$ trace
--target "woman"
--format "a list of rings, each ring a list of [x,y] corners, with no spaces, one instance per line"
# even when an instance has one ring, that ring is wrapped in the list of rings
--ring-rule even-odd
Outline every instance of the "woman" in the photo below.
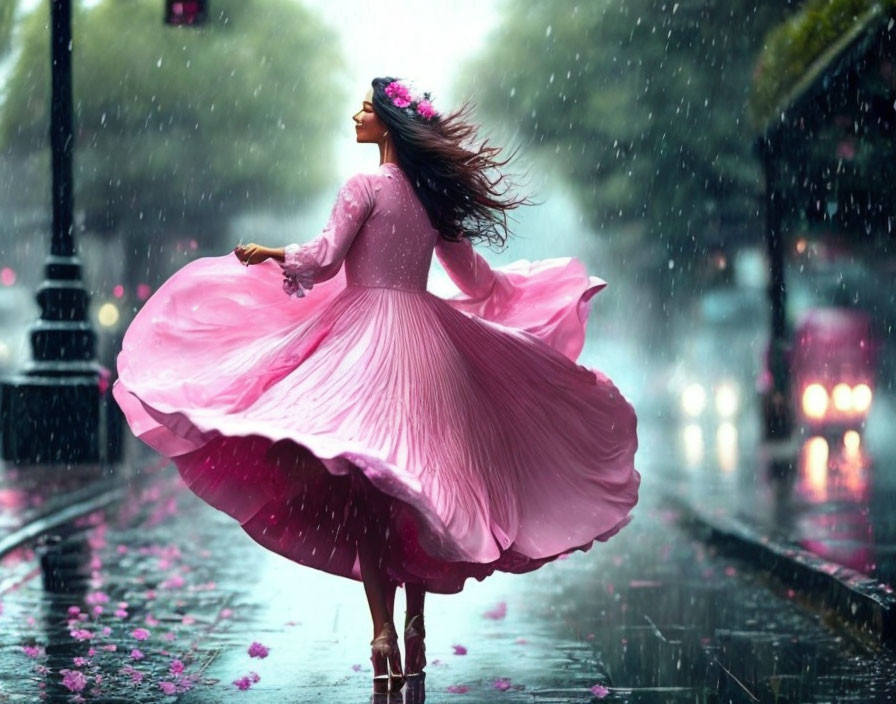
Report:
[[[640,478],[632,463],[637,446],[635,411],[607,376],[575,363],[583,345],[589,299],[606,285],[573,257],[519,262],[493,269],[472,248],[471,237],[504,243],[507,211],[525,203],[502,190],[497,147],[471,145],[477,134],[466,107],[444,118],[397,79],[375,78],[354,119],[358,142],[378,144],[381,162],[376,172],[356,174],[342,187],[325,230],[311,242],[283,247],[239,246],[231,256],[202,258],[185,265],[148,300],[125,334],[114,393],[136,435],[174,461],[188,486],[205,501],[235,517],[254,541],[298,563],[364,582],[373,622],[374,691],[389,691],[423,672],[425,660],[424,599],[426,592],[457,593],[469,576],[481,580],[496,570],[523,573],[612,536],[626,523],[637,498]],[[462,293],[446,300],[425,290],[433,251]],[[406,588],[403,668],[392,614],[396,586]]]

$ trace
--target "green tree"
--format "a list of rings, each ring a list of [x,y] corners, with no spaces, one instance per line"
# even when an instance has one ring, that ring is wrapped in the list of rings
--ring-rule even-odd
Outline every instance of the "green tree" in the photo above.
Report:
[[[748,227],[759,227],[760,169],[752,151],[753,136],[747,114],[751,69],[766,29],[786,14],[789,2],[708,0],[704,2],[674,2],[662,0],[596,0],[584,4],[557,0],[522,0],[506,7],[506,18],[484,53],[467,71],[466,85],[473,86],[475,99],[487,116],[514,128],[515,136],[558,163],[595,227],[632,232],[631,223],[643,224],[639,247],[652,250],[651,260],[673,275],[690,266],[694,253]],[[666,260],[673,260],[673,269],[666,268]]]
[[[90,230],[124,235],[133,254],[125,280],[155,283],[167,273],[162,251],[179,233],[188,232],[200,239],[203,248],[221,249],[228,219],[242,211],[289,207],[320,188],[329,175],[333,126],[341,92],[334,90],[342,65],[334,34],[296,1],[266,0],[263,9],[241,0],[215,0],[208,23],[199,29],[163,26],[159,0],[103,1],[91,7],[76,6],[73,21],[73,82],[75,101],[75,198]],[[0,139],[13,155],[48,159],[49,32],[46,2],[23,20],[22,50],[12,74],[0,123]]]
[[[0,7],[0,57],[2,57],[8,50],[12,32],[17,4],[16,0],[6,0]]]

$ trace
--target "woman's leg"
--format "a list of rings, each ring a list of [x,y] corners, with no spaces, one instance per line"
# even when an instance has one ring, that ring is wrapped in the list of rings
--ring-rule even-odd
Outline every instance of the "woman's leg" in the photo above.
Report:
[[[382,549],[382,537],[375,524],[368,522],[361,526],[361,533],[357,545],[362,578],[373,622],[374,638],[378,635],[386,623],[393,621],[393,614],[395,587],[386,578],[379,555]]]
[[[387,576],[381,557],[387,549],[387,538],[388,516],[375,491],[369,490],[356,475],[352,488],[352,500],[359,502],[359,515],[362,519],[358,524],[357,548],[361,574],[373,623],[373,638],[383,635],[386,626],[397,637],[393,620],[394,601],[396,586]],[[400,677],[402,672],[401,653],[396,640],[390,652],[385,650],[393,675]],[[386,674],[384,661],[373,658],[375,675]]]
[[[414,616],[419,614],[422,621],[424,606],[424,600],[426,592],[425,588],[421,585],[407,583],[405,586],[407,603],[406,618],[405,623],[407,624]]]

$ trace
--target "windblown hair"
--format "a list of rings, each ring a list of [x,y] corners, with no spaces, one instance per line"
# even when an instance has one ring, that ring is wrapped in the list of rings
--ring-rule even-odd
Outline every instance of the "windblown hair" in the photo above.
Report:
[[[486,240],[491,244],[504,245],[509,233],[507,212],[519,206],[533,203],[528,197],[519,198],[510,193],[511,188],[500,171],[515,155],[516,149],[505,159],[499,159],[500,148],[489,145],[487,139],[477,146],[478,126],[468,119],[472,108],[468,100],[456,111],[445,116],[437,116],[428,121],[407,110],[395,106],[384,90],[396,78],[379,77],[372,80],[374,111],[387,128],[393,140],[398,164],[410,180],[434,227],[446,239],[454,241],[467,237],[475,241]]]

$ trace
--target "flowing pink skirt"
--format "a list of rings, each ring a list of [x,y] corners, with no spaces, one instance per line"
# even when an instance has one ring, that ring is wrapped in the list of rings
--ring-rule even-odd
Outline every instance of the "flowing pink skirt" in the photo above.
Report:
[[[498,268],[511,281],[512,295],[497,300],[443,299],[429,292],[346,285],[344,269],[299,299],[283,293],[281,269],[272,261],[246,268],[231,254],[194,260],[170,277],[142,307],[125,334],[113,393],[135,435],[174,462],[188,487],[209,504],[231,515],[257,543],[298,563],[360,581],[356,537],[372,511],[385,528],[378,543],[386,573],[396,584],[419,583],[431,592],[458,593],[469,576],[480,580],[497,570],[522,573],[614,535],[626,522],[637,500],[640,477],[634,466],[637,417],[631,405],[605,375],[574,362],[583,346],[589,299],[605,285],[574,258],[521,262]]]

